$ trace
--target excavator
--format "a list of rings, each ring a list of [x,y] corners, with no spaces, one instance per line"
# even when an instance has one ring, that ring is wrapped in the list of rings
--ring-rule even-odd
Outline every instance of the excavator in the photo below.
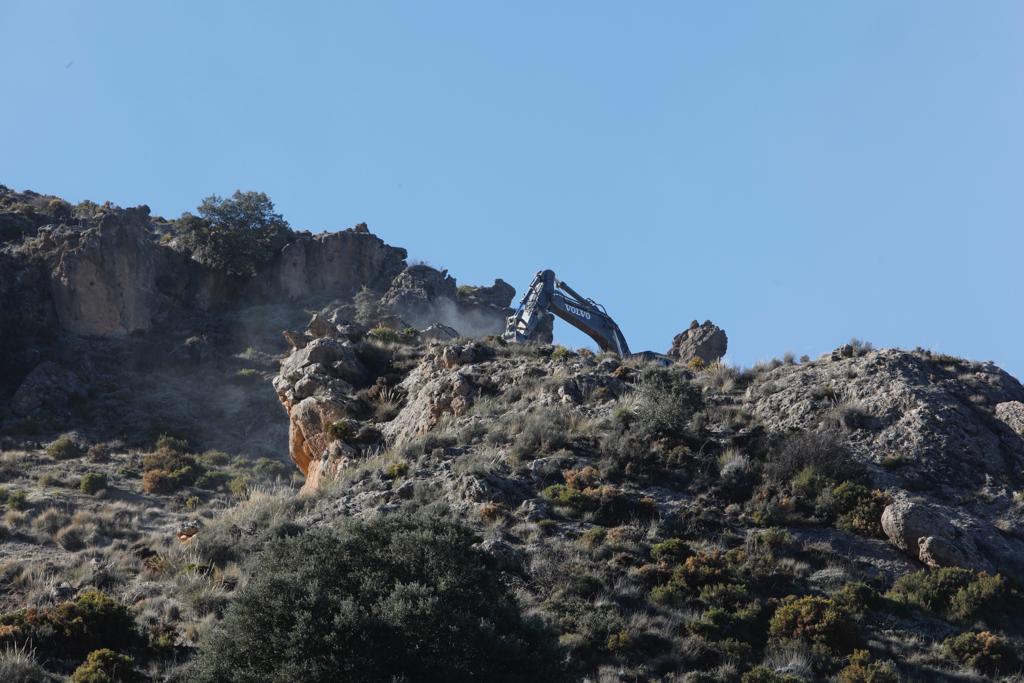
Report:
[[[504,339],[513,342],[550,341],[550,332],[553,321],[552,314],[563,319],[592,338],[602,351],[613,352],[625,358],[635,355],[649,356],[662,356],[651,352],[631,355],[627,342],[618,326],[603,307],[592,299],[583,297],[563,281],[558,279],[553,271],[549,269],[538,272],[524,295],[516,312],[508,317]]]

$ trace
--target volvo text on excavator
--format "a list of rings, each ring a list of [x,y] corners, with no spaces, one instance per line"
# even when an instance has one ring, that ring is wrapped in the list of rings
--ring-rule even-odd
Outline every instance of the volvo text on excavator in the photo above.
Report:
[[[618,326],[603,307],[593,300],[580,295],[566,283],[557,279],[553,270],[543,270],[537,274],[523,297],[516,313],[509,317],[503,337],[509,341],[521,342],[528,341],[551,341],[542,337],[550,333],[553,313],[591,337],[603,351],[613,352],[623,357],[631,357],[627,343]]]

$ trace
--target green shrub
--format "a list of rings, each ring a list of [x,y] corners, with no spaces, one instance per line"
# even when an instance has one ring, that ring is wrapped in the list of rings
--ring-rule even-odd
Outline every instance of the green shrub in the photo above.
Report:
[[[611,485],[604,485],[579,489],[571,485],[557,484],[542,489],[541,495],[554,504],[568,509],[575,514],[587,513],[592,515],[593,521],[604,526],[613,526],[632,519],[650,519],[656,512],[653,499],[626,493]]]
[[[881,603],[881,597],[875,589],[862,582],[848,582],[833,596],[835,601],[843,608],[853,614],[863,614],[879,607]]]
[[[473,545],[476,539],[468,528],[435,518],[394,515],[361,522],[350,522],[335,530],[316,530],[270,544],[255,564],[253,576],[229,607],[220,628],[202,643],[190,676],[192,681],[338,681],[441,680],[546,681],[562,679],[559,653],[542,625],[524,619],[494,566]]]
[[[872,661],[869,652],[865,650],[855,650],[851,656],[848,665],[838,673],[838,683],[899,683],[900,678],[892,663],[887,661],[883,662]]]
[[[823,490],[830,489],[835,483],[820,474],[812,464],[801,469],[790,479],[789,486],[790,490],[800,503],[809,506],[815,502]]]
[[[187,440],[164,433],[159,436],[155,443],[155,449],[159,451],[171,451],[179,453],[186,453],[189,449],[189,445]]]
[[[404,461],[398,461],[389,465],[385,471],[385,473],[388,478],[395,479],[405,476],[409,470],[409,463]]]
[[[351,440],[355,435],[355,429],[351,421],[346,419],[342,419],[333,422],[329,424],[325,431],[327,437],[329,441],[341,440],[344,441]]]
[[[673,573],[672,581],[682,587],[695,591],[705,586],[726,582],[731,575],[725,554],[717,550],[708,552],[704,551],[699,552],[687,558]]]
[[[541,492],[541,496],[556,505],[570,508],[577,511],[593,510],[597,501],[580,490],[563,484],[556,484],[545,488]]]
[[[84,658],[91,651],[107,647],[120,650],[132,648],[138,641],[134,620],[126,606],[96,589],[87,589],[73,600],[64,602],[52,607],[40,609],[28,608],[0,616],[0,643],[19,643],[29,641],[43,654],[78,659]]]
[[[553,350],[550,357],[552,361],[561,362],[571,357],[574,353],[568,348],[561,345],[556,345]]]
[[[135,683],[143,680],[135,668],[132,658],[107,648],[90,652],[85,662],[78,667],[71,676],[71,683]]]
[[[195,485],[199,488],[212,491],[219,490],[227,486],[233,477],[230,473],[223,471],[207,471],[196,480]]]
[[[88,495],[92,495],[107,487],[107,479],[105,474],[94,472],[89,472],[82,477],[79,483],[79,488],[81,492]]]
[[[915,572],[899,577],[888,594],[893,599],[918,606],[926,610],[954,619],[965,621],[991,618],[1000,612],[1000,604],[1009,595],[1002,575],[991,576],[984,572],[974,572],[965,568],[946,567]]]
[[[75,440],[72,434],[62,434],[47,446],[46,452],[51,457],[58,460],[65,460],[78,457],[83,454],[83,450]]]
[[[954,594],[950,603],[949,613],[953,618],[965,621],[972,621],[976,619],[990,619],[995,615],[1003,612],[1003,602],[1009,592],[1002,576],[998,574],[992,576],[980,571],[973,580]]]
[[[400,333],[384,325],[379,325],[368,331],[367,335],[374,340],[383,343],[397,343],[403,339]]]
[[[164,494],[171,493],[183,487],[195,484],[205,473],[204,469],[193,457],[181,451],[188,446],[185,442],[165,435],[157,441],[157,449],[143,457],[143,473],[142,487],[145,492]]]
[[[833,653],[841,653],[850,652],[855,644],[857,639],[855,627],[847,611],[832,599],[809,595],[800,597],[794,596],[787,596],[776,610],[770,621],[769,632],[771,636],[784,640],[794,640],[801,641],[813,646],[822,647]]]
[[[987,675],[1009,673],[1017,668],[1019,664],[1014,646],[1003,636],[986,631],[980,632],[967,632],[946,639],[943,643],[943,650],[948,656],[961,664]]]
[[[670,538],[665,541],[653,545],[650,550],[651,556],[654,560],[675,563],[684,561],[693,554],[686,542],[677,538]]]
[[[701,392],[699,388],[688,380],[685,374],[678,371],[664,368],[647,368],[641,377],[637,409],[636,426],[640,433],[652,437],[682,438],[689,430],[691,420],[703,404]]]
[[[213,268],[225,270],[232,275],[252,276],[272,259],[293,237],[288,224],[280,214],[274,212],[274,204],[265,193],[236,191],[229,200],[213,194],[204,199],[198,208],[199,217],[186,212],[175,223],[182,245],[191,251],[195,259]]]
[[[26,508],[28,504],[27,501],[27,495],[25,491],[21,490],[12,492],[6,496],[6,502],[9,509],[14,510],[22,510]]]
[[[885,538],[881,523],[882,512],[889,501],[881,491],[872,491],[863,485],[848,481],[840,484],[832,489],[832,502],[837,528],[868,537]]]

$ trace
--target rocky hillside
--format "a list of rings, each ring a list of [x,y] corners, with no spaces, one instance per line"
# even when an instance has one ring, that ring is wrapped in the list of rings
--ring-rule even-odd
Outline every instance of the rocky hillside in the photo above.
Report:
[[[65,205],[53,197],[6,192],[0,200],[0,295],[4,302],[5,385],[0,462],[7,512],[2,521],[0,641],[36,652],[0,656],[0,672],[29,672],[23,680],[55,680],[79,670],[115,672],[124,680],[361,680],[816,681],[1019,680],[1024,648],[1024,386],[997,367],[922,350],[875,349],[856,341],[814,359],[772,361],[747,369],[724,366],[725,333],[709,323],[691,325],[672,342],[671,359],[622,358],[545,344],[511,346],[496,336],[514,293],[507,284],[461,288],[446,272],[415,264],[360,226],[334,235],[295,234],[251,277],[199,264],[181,243],[177,224],[150,216],[147,209]]]

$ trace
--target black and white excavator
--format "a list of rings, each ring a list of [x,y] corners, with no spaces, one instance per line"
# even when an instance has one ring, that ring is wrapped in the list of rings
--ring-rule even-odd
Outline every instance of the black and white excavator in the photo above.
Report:
[[[602,351],[613,352],[625,358],[632,356],[622,332],[603,306],[591,299],[583,297],[563,281],[558,279],[552,270],[539,271],[522,299],[518,310],[508,318],[504,339],[514,342],[550,342],[554,314],[591,337]]]

